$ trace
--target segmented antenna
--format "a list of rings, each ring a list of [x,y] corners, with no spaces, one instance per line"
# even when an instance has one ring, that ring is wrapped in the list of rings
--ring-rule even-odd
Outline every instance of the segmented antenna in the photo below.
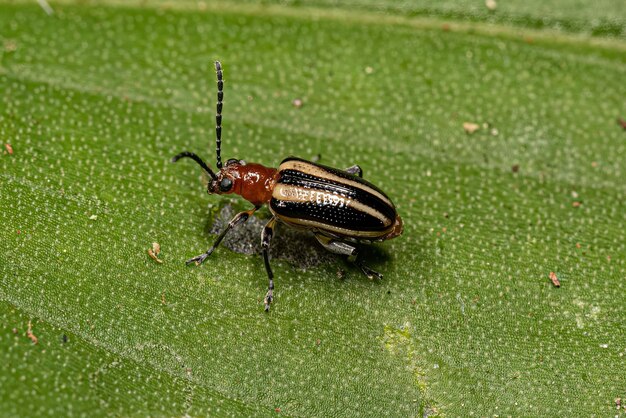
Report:
[[[223,76],[221,64],[219,61],[215,61],[215,66],[217,77],[217,84],[218,90],[217,94],[216,117],[216,152],[217,160],[216,165],[218,169],[222,169],[221,152],[221,130],[223,98]]]
[[[213,180],[217,180],[217,176],[206,164],[201,158],[194,153],[186,151],[173,157],[171,161],[174,163],[178,161],[179,159],[184,158],[190,158],[200,165],[212,178]]]

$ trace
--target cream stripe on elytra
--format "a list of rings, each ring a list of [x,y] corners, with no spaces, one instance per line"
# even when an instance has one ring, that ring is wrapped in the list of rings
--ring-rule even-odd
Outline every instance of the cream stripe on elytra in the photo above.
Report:
[[[326,224],[326,223],[297,218],[287,217],[283,215],[279,215],[279,219],[284,222],[295,228],[299,228],[318,229],[318,230],[332,232],[338,235],[359,238],[381,238],[388,234],[392,228],[388,228],[382,231],[366,231],[356,230],[338,227]],[[270,205],[270,211],[276,216]]]
[[[367,214],[380,220],[384,226],[390,226],[393,221],[379,211],[372,208],[358,201],[323,190],[282,184],[279,183],[274,186],[273,197],[278,200],[294,202],[321,204],[325,205],[334,206],[340,208],[350,208]]]
[[[289,169],[303,172],[313,176],[327,179],[338,183],[352,186],[360,189],[366,192],[376,196],[392,208],[393,206],[392,202],[385,196],[376,190],[358,182],[338,176],[322,168],[310,163],[294,160],[288,161],[281,164],[279,168],[280,171]]]

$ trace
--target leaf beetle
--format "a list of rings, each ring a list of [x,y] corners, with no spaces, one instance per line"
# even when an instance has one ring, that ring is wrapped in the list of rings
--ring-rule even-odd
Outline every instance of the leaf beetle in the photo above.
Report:
[[[228,159],[224,165],[221,159],[221,130],[223,99],[223,73],[220,61],[215,61],[217,79],[216,136],[216,173],[195,153],[185,151],[173,157],[172,163],[184,158],[190,158],[200,165],[210,177],[207,187],[208,194],[238,194],[254,205],[252,209],[238,213],[229,223],[206,252],[190,259],[185,263],[199,265],[209,257],[230,230],[242,224],[264,204],[268,204],[272,216],[263,229],[261,239],[264,262],[269,281],[268,291],[264,299],[265,311],[269,311],[274,295],[273,273],[269,261],[269,250],[276,223],[281,222],[291,227],[311,231],[321,245],[331,252],[345,256],[370,278],[382,278],[381,274],[371,269],[358,259],[358,244],[367,244],[394,238],[403,233],[402,221],[389,197],[379,188],[363,179],[363,170],[357,165],[342,170],[294,157],[285,158],[277,169],[236,159]]]

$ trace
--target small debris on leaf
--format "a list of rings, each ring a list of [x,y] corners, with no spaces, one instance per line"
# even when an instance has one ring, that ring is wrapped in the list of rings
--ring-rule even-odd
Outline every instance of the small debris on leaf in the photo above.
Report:
[[[13,328],[12,330],[13,334],[17,334],[18,332],[17,328]]]
[[[14,52],[16,49],[17,51],[17,43],[13,40],[5,40],[4,45],[4,50],[7,52]]]
[[[281,412],[281,408],[277,407],[276,409],[275,407],[275,412],[280,413]]]
[[[617,122],[625,131],[626,129],[626,121],[624,119],[620,118],[619,119],[618,117]]]
[[[451,30],[450,24],[446,23],[444,23],[441,28],[442,28],[443,31],[447,31],[446,32]]]
[[[298,98],[297,98],[292,101],[293,106],[297,108],[301,108],[303,105],[303,103],[302,99]]]
[[[32,326],[31,321],[28,322],[27,337],[34,343],[32,344],[36,344],[38,343],[38,339],[32,332]]]
[[[152,244],[152,248],[148,249],[147,251],[149,256],[158,263],[161,264],[164,262],[156,256],[160,253],[160,245],[155,242]]]
[[[7,143],[4,144],[4,145],[9,155],[12,155],[13,153],[13,149],[11,145]]]
[[[68,342],[68,338],[66,334],[63,334],[62,337],[62,341],[64,344]]]
[[[577,201],[573,201],[575,202],[572,202],[572,206],[576,208],[577,208],[581,206],[581,202]]]
[[[495,11],[497,7],[497,2],[494,0],[486,0],[485,3],[486,7],[491,11]]]
[[[161,295],[161,301],[162,305],[166,305],[165,293],[163,292]]]
[[[560,282],[557,277],[555,273],[551,271],[549,277],[555,287],[560,287]]]
[[[616,409],[619,410],[621,406],[621,398],[616,398],[615,401]]]
[[[91,220],[97,220],[98,216],[94,214],[95,215],[92,215],[88,218]]]
[[[521,167],[517,164],[516,164],[511,167],[513,173],[518,173],[520,168]]]
[[[579,249],[581,248],[581,244],[580,243],[576,243],[576,248]]]
[[[372,67],[368,66],[365,69],[365,73],[367,74],[371,74],[375,71],[374,70]]]
[[[463,128],[467,134],[472,134],[480,128],[481,127],[477,124],[469,122],[464,122],[463,124]]]

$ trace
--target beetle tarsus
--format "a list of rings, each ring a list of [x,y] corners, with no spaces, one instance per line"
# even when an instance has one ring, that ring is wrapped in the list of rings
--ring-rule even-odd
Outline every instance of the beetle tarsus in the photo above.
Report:
[[[366,276],[371,280],[377,278],[381,281],[383,279],[383,275],[380,273],[372,269],[361,262],[357,261],[355,263]]]
[[[197,266],[201,264],[210,256],[214,249],[215,248],[211,248],[210,250],[205,253],[202,254],[192,258],[186,261],[186,264],[189,265],[193,263]]]
[[[267,293],[264,299],[265,308],[265,312],[269,312],[270,308],[270,304],[272,303],[273,299],[273,291],[271,288]]]

